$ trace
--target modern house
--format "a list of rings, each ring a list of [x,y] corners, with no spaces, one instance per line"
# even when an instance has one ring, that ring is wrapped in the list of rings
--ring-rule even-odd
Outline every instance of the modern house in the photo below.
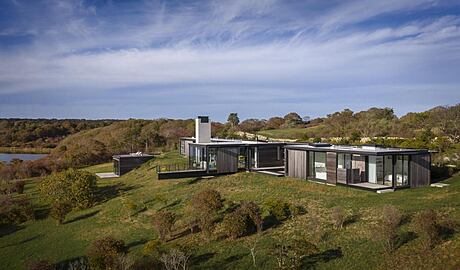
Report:
[[[431,183],[431,156],[428,150],[388,148],[373,145],[355,146],[341,146],[322,143],[313,144],[217,139],[211,138],[211,124],[208,116],[199,116],[195,121],[195,138],[181,138],[181,154],[188,156],[188,165],[185,170],[167,171],[157,170],[159,179],[194,177],[235,173],[239,171],[256,171],[279,176],[286,176],[319,182],[334,185],[343,185],[377,191],[382,190],[392,190],[403,188],[427,186]]]
[[[153,155],[145,154],[139,152],[137,153],[128,154],[122,155],[114,155],[113,158],[113,170],[114,174],[120,176],[140,166],[144,163],[154,158],[154,156]]]
[[[344,185],[373,190],[392,189],[427,186],[431,181],[430,171],[431,157],[429,150],[424,150],[393,148],[387,148],[369,145],[365,146],[339,146],[327,144],[297,144],[297,145],[285,145],[285,175],[291,177],[303,179],[319,181],[334,185]]]
[[[199,116],[195,121],[195,138],[181,138],[181,154],[188,156],[189,162],[188,170],[183,172],[159,172],[159,179],[178,177],[184,177],[225,174],[241,171],[259,170],[260,171],[268,169],[273,170],[275,169],[282,170],[284,165],[284,147],[285,143],[281,142],[250,141],[240,140],[217,139],[211,138],[211,123],[208,116]]]

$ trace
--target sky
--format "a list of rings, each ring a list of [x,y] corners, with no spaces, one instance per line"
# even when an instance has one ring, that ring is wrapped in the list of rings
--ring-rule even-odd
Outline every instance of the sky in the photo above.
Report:
[[[227,1],[177,0],[158,1],[0,0],[0,118],[120,118],[193,118],[197,115],[209,115],[213,120],[225,121],[229,112],[237,112],[241,119],[280,116],[294,111],[303,116],[318,117],[347,108],[358,111],[374,107],[391,107],[399,116],[412,111],[423,111],[439,105],[453,105],[460,102],[460,1],[406,0],[329,0],[231,0]]]

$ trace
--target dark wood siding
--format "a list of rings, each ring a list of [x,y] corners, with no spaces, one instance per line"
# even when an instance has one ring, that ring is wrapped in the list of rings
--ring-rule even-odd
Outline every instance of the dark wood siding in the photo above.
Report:
[[[326,159],[327,178],[326,182],[330,184],[334,184],[334,186],[337,182],[336,172],[337,170],[337,154],[333,152],[327,152]]]
[[[409,179],[411,187],[420,187],[429,185],[431,182],[431,174],[430,170],[431,166],[431,159],[430,154],[422,154],[418,155],[411,155],[410,158],[410,179]]]
[[[238,159],[237,161],[238,148],[231,147],[231,148],[226,147],[224,148],[218,148],[217,153],[217,172],[220,173],[230,173],[237,172],[238,170]]]
[[[116,167],[118,164],[118,175],[122,175],[140,166],[144,163],[148,161],[154,157],[150,156],[141,156],[137,157],[133,156],[134,157],[120,157],[117,162],[113,163]]]
[[[272,167],[283,166],[284,162],[283,160],[284,158],[284,151],[282,146],[259,146],[257,147],[258,155],[258,168],[267,167]]]
[[[307,151],[292,150],[288,150],[287,153],[288,158],[287,159],[287,175],[290,177],[305,179],[307,178]]]

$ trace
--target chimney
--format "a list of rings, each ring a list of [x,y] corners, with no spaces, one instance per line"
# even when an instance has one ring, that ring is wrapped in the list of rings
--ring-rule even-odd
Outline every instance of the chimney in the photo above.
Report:
[[[210,143],[211,141],[211,124],[208,116],[198,116],[196,120],[195,121],[195,133],[196,143]]]

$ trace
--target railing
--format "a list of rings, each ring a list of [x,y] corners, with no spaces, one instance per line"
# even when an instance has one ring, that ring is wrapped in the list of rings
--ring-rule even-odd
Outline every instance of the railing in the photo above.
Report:
[[[168,172],[186,171],[195,170],[203,170],[205,169],[190,166],[189,164],[163,164],[161,165],[157,165],[156,168],[157,173]]]

